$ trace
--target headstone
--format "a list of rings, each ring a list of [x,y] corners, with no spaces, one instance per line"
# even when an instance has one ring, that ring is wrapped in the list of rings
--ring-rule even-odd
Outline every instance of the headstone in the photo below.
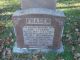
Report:
[[[56,0],[21,0],[21,7],[22,9],[35,8],[47,8],[52,9],[56,9]]]
[[[28,6],[22,5],[24,6],[22,7],[26,6],[24,7],[27,9],[22,8],[22,10],[19,10],[14,13],[12,17],[14,25],[14,30],[16,37],[16,41],[15,45],[13,49],[13,52],[20,53],[28,53],[35,50],[36,52],[39,51],[46,52],[51,51],[62,52],[64,50],[63,47],[61,40],[64,27],[64,17],[65,19],[64,13],[60,11],[56,11],[55,9],[47,9],[49,8],[45,6],[45,8],[35,8],[34,5],[32,9],[32,7],[28,8],[26,8]],[[38,1],[36,0],[34,1],[41,2],[38,0]],[[55,0],[51,0],[49,1],[53,1]],[[33,2],[33,0],[30,0],[31,1]],[[24,1],[25,1],[25,0],[21,0]],[[27,2],[28,0],[26,0]],[[42,2],[42,0],[40,1]],[[26,1],[25,3],[27,3]],[[30,4],[29,6],[31,6]],[[51,6],[53,6],[52,4]],[[43,0],[44,1],[46,0]]]

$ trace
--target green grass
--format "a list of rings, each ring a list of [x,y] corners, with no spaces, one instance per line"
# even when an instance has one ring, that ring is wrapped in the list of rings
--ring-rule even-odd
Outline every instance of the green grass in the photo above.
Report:
[[[78,38],[77,33],[76,35],[75,29],[78,28],[80,32],[80,0],[58,0],[57,7],[58,10],[63,10],[66,16],[64,29],[63,40],[64,41],[65,40],[68,38],[66,36],[67,34],[71,36],[72,40],[77,40]],[[12,19],[11,19],[13,12],[20,9],[20,2],[16,2],[20,0],[0,0],[0,21],[3,21],[6,25],[6,32],[5,32],[1,34],[0,35],[0,39],[2,39],[6,38],[9,34],[10,31],[12,31],[13,24],[12,23]],[[65,49],[64,53],[61,53],[60,56],[64,58],[66,60],[73,60],[73,54],[71,52],[71,46],[67,46],[63,41],[64,44],[64,49]],[[45,55],[49,57],[46,58],[49,60],[55,60],[55,57],[53,56],[57,56],[56,55],[48,53],[48,54]],[[76,48],[80,53],[80,47],[78,46],[76,46]],[[76,24],[77,22],[77,26]]]

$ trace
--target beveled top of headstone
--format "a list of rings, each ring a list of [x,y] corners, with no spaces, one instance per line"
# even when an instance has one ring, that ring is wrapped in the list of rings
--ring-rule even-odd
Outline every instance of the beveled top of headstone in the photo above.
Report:
[[[52,9],[56,9],[56,0],[21,0],[21,7],[22,9],[35,8],[45,8]]]
[[[23,10],[18,10],[12,15],[15,16],[20,16],[28,14],[43,14],[56,16],[65,17],[64,13],[61,11],[48,9],[42,8],[31,8]]]

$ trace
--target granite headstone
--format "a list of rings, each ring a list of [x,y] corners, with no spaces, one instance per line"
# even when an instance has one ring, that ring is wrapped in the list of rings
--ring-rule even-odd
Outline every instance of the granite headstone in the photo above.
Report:
[[[14,25],[14,31],[16,36],[16,40],[15,45],[13,49],[13,52],[20,53],[28,53],[32,50],[40,51],[45,52],[51,51],[62,52],[64,51],[61,39],[62,39],[62,37],[64,26],[64,20],[65,16],[63,12],[59,11],[58,12],[55,8],[55,3],[56,5],[55,1],[57,0],[49,0],[51,1],[45,0],[47,1],[43,0],[35,0],[35,2],[32,0],[22,0],[22,10],[18,10],[13,14],[12,18]],[[42,3],[43,5],[40,5],[40,7],[37,3],[36,5],[37,1],[38,3]],[[44,1],[45,2],[48,3],[49,1],[49,4],[45,4],[44,6]],[[29,1],[30,3],[27,6],[27,4]],[[32,1],[33,5],[31,3]]]

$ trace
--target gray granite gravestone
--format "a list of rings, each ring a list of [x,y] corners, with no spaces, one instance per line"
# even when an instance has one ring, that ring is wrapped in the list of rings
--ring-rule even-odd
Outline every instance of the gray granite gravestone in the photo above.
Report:
[[[22,9],[35,8],[45,8],[52,9],[56,9],[56,0],[21,0],[21,7]]]
[[[56,11],[54,5],[56,4],[53,4],[56,0],[50,0],[49,3],[49,4],[47,4],[47,6],[42,3],[44,5],[42,5],[35,7],[37,5],[36,3],[39,2],[37,3],[41,2],[42,2],[42,1],[42,0],[41,1],[39,0],[34,0],[37,2],[35,3],[36,2],[33,2],[33,0],[22,0],[22,10],[19,10],[14,13],[12,17],[14,25],[14,30],[16,37],[16,41],[15,45],[13,49],[13,52],[18,53],[30,53],[30,52],[35,50],[36,52],[39,51],[46,52],[50,51],[54,51],[59,52],[59,53],[64,51],[63,46],[61,40],[64,27],[64,20],[65,16],[63,12],[59,11]],[[26,3],[29,3],[27,2],[32,3],[34,4],[33,5],[31,4],[27,5]],[[48,0],[44,1],[46,0],[43,0],[43,1],[44,2],[48,3]],[[50,3],[51,3],[51,5],[49,5]]]

